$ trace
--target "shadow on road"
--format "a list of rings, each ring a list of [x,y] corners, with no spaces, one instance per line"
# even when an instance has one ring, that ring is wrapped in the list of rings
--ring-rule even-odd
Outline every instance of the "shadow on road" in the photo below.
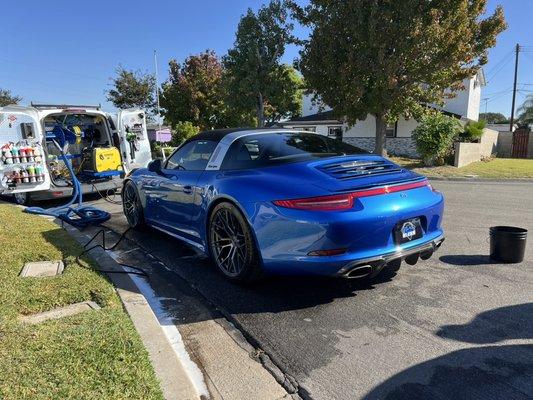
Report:
[[[499,264],[488,257],[490,256],[484,255],[444,255],[439,258],[441,262],[453,265],[460,266],[472,266],[476,265]]]
[[[458,400],[477,399],[533,399],[533,345],[494,345],[459,350],[414,366],[405,370],[382,383],[365,396],[365,400],[383,399],[387,400],[420,399],[454,399]],[[508,339],[533,339],[533,322],[531,318],[533,311],[533,302],[512,306],[499,308],[478,314],[472,321],[466,324],[445,326],[438,331],[438,336],[468,343],[494,343]]]
[[[498,308],[478,314],[472,321],[467,324],[461,325],[448,325],[444,326],[437,332],[437,336],[463,342],[481,344],[496,343],[508,339],[533,339],[533,303],[522,304]]]

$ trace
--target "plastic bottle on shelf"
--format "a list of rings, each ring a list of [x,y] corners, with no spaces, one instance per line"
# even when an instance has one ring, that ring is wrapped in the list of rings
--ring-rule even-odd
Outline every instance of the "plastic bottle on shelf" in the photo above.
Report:
[[[2,159],[3,163],[8,164],[13,164],[13,156],[11,150],[10,146],[2,148]]]
[[[43,171],[42,167],[38,165],[36,165],[35,168],[36,181],[40,183],[40,182],[44,182],[44,178]]]
[[[35,173],[35,169],[33,165],[29,165],[27,168],[27,172],[29,177],[29,182],[31,183],[35,183],[36,181]]]
[[[13,172],[13,180],[16,184],[20,184],[22,181],[21,172],[20,174],[20,169],[16,168],[15,168]]]
[[[26,149],[23,147],[22,146],[19,150],[20,163],[26,163],[27,161],[26,153]]]
[[[23,169],[21,173],[22,181],[22,183],[29,183],[29,175],[27,171]]]
[[[29,162],[33,162],[35,161],[34,154],[34,149],[31,147],[27,147],[26,150],[27,161]]]
[[[39,145],[36,145],[33,149],[34,161],[37,162],[41,162],[42,160],[41,154],[41,150]]]
[[[13,146],[11,150],[13,158],[13,164],[20,163],[19,153],[19,149],[15,146]]]

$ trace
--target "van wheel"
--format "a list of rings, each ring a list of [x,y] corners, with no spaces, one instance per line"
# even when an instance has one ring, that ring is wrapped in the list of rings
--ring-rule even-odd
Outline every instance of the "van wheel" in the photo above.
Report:
[[[244,217],[238,209],[232,204],[227,202],[217,204],[210,215],[208,231],[209,250],[213,261],[219,269],[228,279],[242,283],[251,283],[261,280],[264,276],[264,272],[260,264],[258,252],[255,245],[251,231]]]
[[[16,193],[13,195],[15,200],[16,204],[26,206],[31,206],[34,202],[32,201],[30,193],[24,192],[20,192],[22,193]]]

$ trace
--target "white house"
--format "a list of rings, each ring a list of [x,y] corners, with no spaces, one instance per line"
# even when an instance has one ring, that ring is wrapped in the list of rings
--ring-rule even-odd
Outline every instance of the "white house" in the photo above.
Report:
[[[334,118],[331,108],[327,107],[320,107],[312,102],[312,95],[304,95],[302,116],[291,120],[279,123],[281,126],[315,132],[319,134],[340,138],[344,141],[368,150],[373,150],[375,142],[375,118],[369,114],[366,119],[358,121],[354,126],[349,126],[342,121]],[[473,120],[477,121],[479,117],[481,89],[486,84],[483,69],[474,77],[464,81],[464,90],[457,92],[456,97],[449,99],[443,107],[439,108],[443,112],[464,121]],[[387,139],[386,146],[389,153],[396,155],[416,156],[417,154],[414,142],[411,137],[411,133],[418,124],[417,120],[400,118],[396,123],[387,127]]]

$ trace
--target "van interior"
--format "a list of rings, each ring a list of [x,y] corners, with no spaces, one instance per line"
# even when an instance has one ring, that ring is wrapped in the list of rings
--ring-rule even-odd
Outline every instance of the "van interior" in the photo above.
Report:
[[[66,186],[70,184],[71,177],[66,165],[61,156],[61,146],[65,152],[66,157],[70,160],[77,178],[82,182],[94,182],[111,179],[113,176],[122,174],[122,165],[117,141],[116,145],[107,119],[102,114],[80,113],[70,111],[51,114],[44,118],[44,127],[46,136],[45,145],[45,151],[47,163],[52,181],[58,186]],[[98,167],[103,161],[107,164],[106,168]]]

